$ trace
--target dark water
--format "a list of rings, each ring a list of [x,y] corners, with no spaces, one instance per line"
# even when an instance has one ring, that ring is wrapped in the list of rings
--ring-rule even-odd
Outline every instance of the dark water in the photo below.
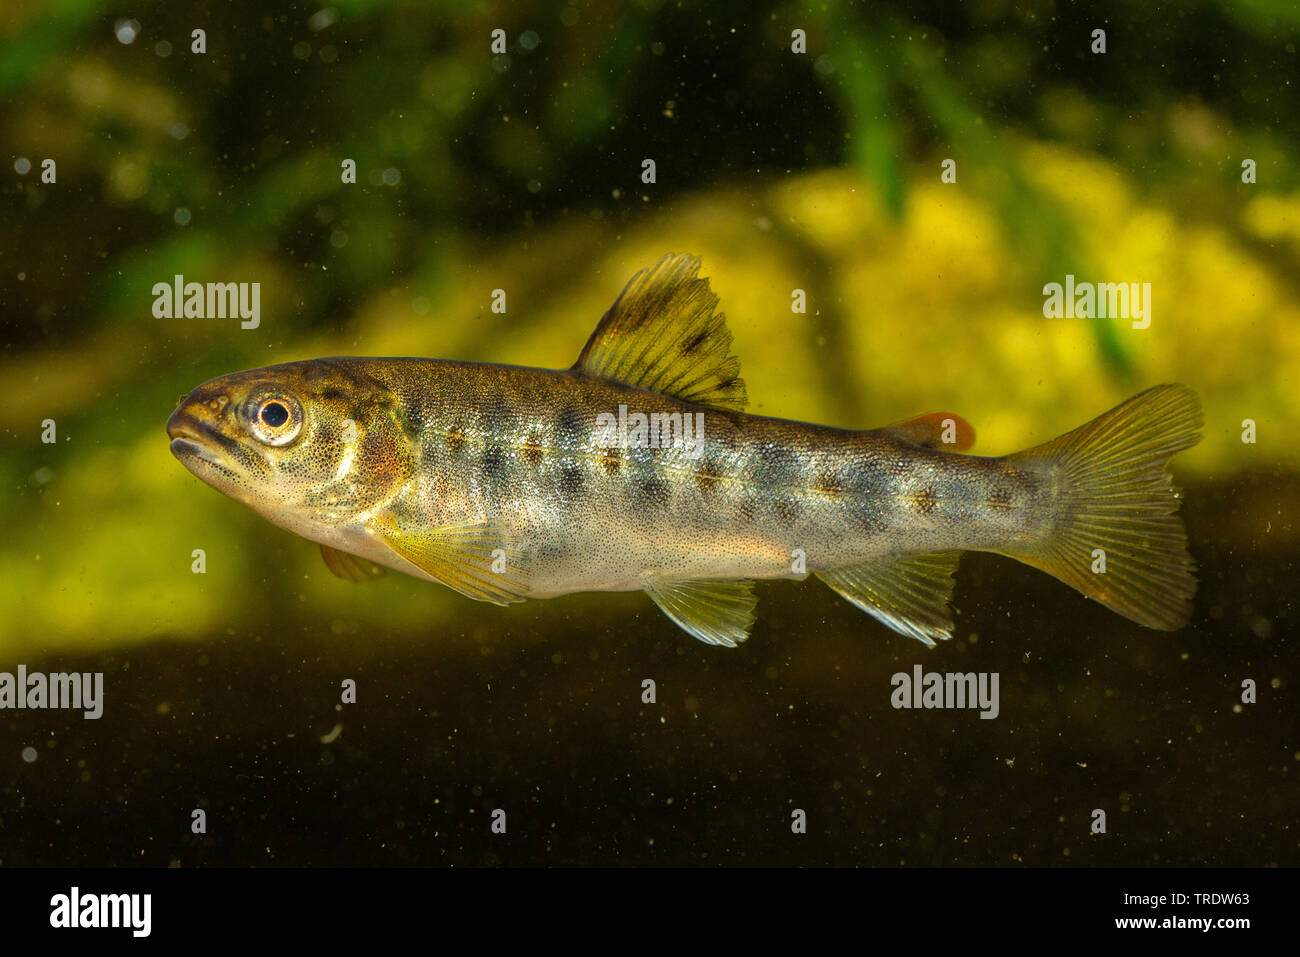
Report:
[[[1262,474],[1186,489],[1187,522],[1201,581],[1193,624],[1174,635],[1142,630],[1025,566],[985,554],[964,557],[956,588],[957,639],[932,652],[889,632],[817,583],[760,585],[759,624],[740,650],[707,648],[685,636],[640,595],[582,596],[501,609],[465,601],[459,625],[415,645],[382,633],[335,635],[304,629],[291,613],[253,633],[221,634],[193,646],[162,642],[118,653],[28,661],[29,669],[105,671],[108,707],[99,722],[68,712],[5,711],[0,723],[4,739],[39,752],[0,785],[0,861],[7,865],[576,864],[1297,865],[1300,748],[1294,716],[1298,478]],[[890,677],[918,663],[928,670],[999,672],[1000,716],[981,721],[975,711],[893,710]],[[344,678],[357,680],[357,703],[334,708]],[[1234,711],[1247,677],[1258,684],[1258,702]],[[206,810],[207,834],[189,832],[193,809]],[[807,812],[807,834],[791,833],[793,809]],[[1090,834],[1094,808],[1106,811],[1106,834]],[[506,834],[490,832],[492,810],[505,810]],[[646,677],[657,683],[657,704],[640,701]]]

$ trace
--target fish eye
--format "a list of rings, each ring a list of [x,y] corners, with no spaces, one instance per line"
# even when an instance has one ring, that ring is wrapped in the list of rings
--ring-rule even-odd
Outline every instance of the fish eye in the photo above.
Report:
[[[270,446],[283,446],[293,441],[301,429],[303,418],[300,405],[288,395],[263,396],[252,404],[248,418],[250,432],[260,441]]]
[[[274,428],[281,426],[289,420],[289,412],[281,402],[271,401],[262,406],[259,416],[264,425]]]

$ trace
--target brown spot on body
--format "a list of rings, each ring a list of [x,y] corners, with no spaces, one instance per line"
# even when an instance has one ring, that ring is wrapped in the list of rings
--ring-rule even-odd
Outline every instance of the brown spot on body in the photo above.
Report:
[[[529,435],[522,446],[523,457],[527,464],[533,467],[537,467],[541,463],[545,453],[545,449],[541,442],[540,438],[534,433]]]
[[[818,476],[816,490],[823,495],[832,498],[837,498],[844,492],[844,482],[838,475],[828,472],[823,472]]]
[[[912,503],[915,509],[923,514],[928,514],[933,511],[937,503],[937,497],[932,489],[926,488],[916,493],[913,497]]]
[[[703,493],[709,493],[713,491],[723,476],[722,470],[718,464],[711,460],[704,460],[694,473],[698,486]]]
[[[463,452],[467,444],[467,437],[465,431],[456,425],[448,428],[446,434],[448,447],[451,452],[458,454]]]
[[[987,504],[988,508],[995,511],[1004,512],[1010,510],[1012,506],[1012,498],[1010,493],[1006,488],[999,487],[994,489],[988,494]]]
[[[616,474],[621,468],[623,457],[620,449],[612,447],[602,448],[599,454],[602,467],[607,474],[612,475]]]

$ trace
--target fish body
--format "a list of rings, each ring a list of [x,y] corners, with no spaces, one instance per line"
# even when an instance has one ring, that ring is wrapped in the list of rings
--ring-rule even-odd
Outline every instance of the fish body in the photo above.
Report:
[[[1195,581],[1164,460],[1196,440],[1200,409],[1185,386],[1159,386],[1056,442],[1018,455],[988,458],[958,453],[972,442],[972,430],[960,417],[940,412],[878,430],[847,430],[748,414],[730,335],[693,257],[673,256],[636,276],[601,322],[572,370],[550,370],[430,359],[346,357],[306,360],[223,376],[196,388],[168,421],[173,453],[200,478],[288,530],[321,544],[327,565],[342,577],[364,579],[374,563],[448,585],[470,597],[500,603],[589,591],[645,591],[687,632],[712,644],[733,645],[746,638],[753,620],[753,580],[818,576],[851,601],[902,633],[929,643],[952,633],[948,601],[958,556],[967,549],[998,552],[1035,564],[1141,623],[1169,629],[1185,619]],[[1098,577],[1095,550],[1110,547],[1113,578]]]

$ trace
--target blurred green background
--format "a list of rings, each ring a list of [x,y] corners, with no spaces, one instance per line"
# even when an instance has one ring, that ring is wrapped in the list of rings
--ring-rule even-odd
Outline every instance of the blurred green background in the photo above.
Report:
[[[98,723],[39,713],[0,713],[0,863],[687,861],[886,863],[1295,863],[1296,741],[1294,626],[1300,459],[1300,201],[1297,9],[1291,2],[1097,3],[678,3],[140,2],[128,9],[75,0],[11,0],[0,9],[0,304],[0,510],[0,668],[108,670],[108,715]],[[673,250],[698,254],[730,320],[754,412],[849,427],[873,427],[936,408],[957,411],[974,423],[981,455],[1042,443],[1161,380],[1191,384],[1206,406],[1205,440],[1174,462],[1203,583],[1194,625],[1177,636],[1143,632],[1032,571],[986,555],[965,559],[957,593],[959,640],[928,656],[812,584],[762,586],[755,638],[738,653],[695,647],[640,596],[578,596],[501,610],[398,575],[357,587],[328,575],[316,550],[204,486],[169,456],[163,423],[181,396],[203,380],[244,368],[324,355],[417,355],[563,367],[631,274]],[[919,660],[931,668],[998,670],[1024,694],[996,723],[888,711],[888,675]],[[180,272],[187,280],[261,282],[261,327],[244,332],[233,319],[154,319],[152,285]],[[1152,322],[1043,318],[1044,283],[1151,282]],[[511,852],[491,843],[479,821],[507,795],[535,811]],[[1142,816],[1141,835],[1090,840],[1086,814],[1099,805]],[[825,804],[807,843],[791,848],[782,817],[814,790]],[[244,830],[192,836],[187,808],[226,802]],[[326,743],[341,678],[361,678],[362,696],[337,743]],[[345,830],[333,848],[275,815],[276,806]],[[638,701],[643,676],[661,676],[664,722]],[[1231,709],[1247,676],[1269,689],[1240,715]],[[1250,813],[1224,809],[1242,789],[1256,795]],[[190,573],[192,549],[207,551],[207,574]],[[808,314],[790,312],[794,288],[807,290]],[[357,184],[339,182],[343,159],[356,160]],[[641,183],[642,159],[657,161],[657,183]],[[57,421],[57,444],[40,442],[43,420]],[[505,30],[508,53],[490,52],[492,30]],[[507,290],[507,313],[489,310],[495,288]],[[57,161],[57,183],[40,182],[44,159]],[[190,52],[194,28],[206,30],[206,54]],[[807,53],[791,52],[793,29],[807,31]],[[1258,442],[1241,442],[1245,418],[1257,422]],[[945,816],[956,801],[975,823]]]

